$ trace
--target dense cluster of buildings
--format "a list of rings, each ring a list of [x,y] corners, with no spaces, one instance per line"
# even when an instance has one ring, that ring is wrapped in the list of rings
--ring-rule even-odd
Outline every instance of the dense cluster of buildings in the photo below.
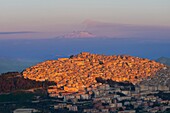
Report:
[[[38,81],[43,81],[47,80],[50,81],[54,81],[57,83],[57,87],[60,88],[65,87],[64,89],[73,91],[73,92],[78,90],[80,91],[85,89],[83,88],[87,88],[96,84],[96,77],[100,77],[107,80],[107,79],[111,79],[111,80],[120,82],[121,81],[130,81],[130,82],[135,84],[141,81],[145,78],[152,76],[159,70],[166,66],[164,66],[164,65],[151,60],[141,58],[124,55],[114,56],[108,56],[95,54],[91,54],[86,52],[82,52],[82,53],[75,56],[71,56],[70,58],[60,58],[57,60],[52,60],[44,62],[43,62],[32,67],[28,68],[23,72],[23,77]]]
[[[155,86],[135,85],[135,90],[127,89],[123,88],[127,86],[119,86],[111,87],[107,84],[98,83],[97,86],[89,89],[85,89],[87,90],[83,92],[73,92],[75,93],[67,92],[63,92],[57,93],[55,87],[50,87],[48,90],[50,96],[55,98],[58,100],[59,104],[53,105],[54,109],[66,110],[71,111],[79,112],[92,113],[129,113],[146,112],[150,113],[163,112],[170,108],[170,99],[163,99],[157,95],[160,91],[166,93],[170,95],[170,91],[169,87],[165,86],[157,86],[157,89]]]

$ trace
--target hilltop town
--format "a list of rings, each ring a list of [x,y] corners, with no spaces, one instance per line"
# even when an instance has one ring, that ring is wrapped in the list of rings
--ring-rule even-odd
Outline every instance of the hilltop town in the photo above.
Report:
[[[87,52],[83,52],[77,55],[73,56],[69,58],[60,58],[57,60],[51,60],[40,63],[23,71],[23,76],[32,80],[40,81],[44,81],[46,80],[50,81],[54,81],[57,83],[57,87],[60,88],[64,88],[64,90],[68,90],[79,91],[86,89],[84,88],[93,87],[97,82],[95,78],[100,77],[105,80],[110,79],[117,82],[128,81],[134,84],[138,83],[144,79],[150,77],[155,76],[156,72],[165,67],[164,65],[147,59],[129,56],[127,55],[110,56],[94,54],[91,54]]]

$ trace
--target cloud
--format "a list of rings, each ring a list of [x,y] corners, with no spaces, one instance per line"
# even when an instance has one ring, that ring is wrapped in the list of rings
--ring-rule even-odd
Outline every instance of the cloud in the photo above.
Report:
[[[143,25],[126,24],[116,23],[110,23],[97,21],[91,20],[86,20],[82,22],[85,27],[85,30],[87,30],[91,32],[101,36],[116,37],[124,37],[122,38],[129,37],[138,37],[149,38],[147,37],[156,38],[170,38],[170,33],[169,35],[170,29],[170,27],[163,26],[159,26]]]
[[[29,31],[18,31],[16,32],[0,32],[0,35],[7,35],[20,34],[26,34],[37,33],[39,32]]]

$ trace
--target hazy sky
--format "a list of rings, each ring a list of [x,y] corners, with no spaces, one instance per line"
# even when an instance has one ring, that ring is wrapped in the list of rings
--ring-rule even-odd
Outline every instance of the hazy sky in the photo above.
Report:
[[[0,38],[5,37],[11,37],[11,32],[18,32],[13,34],[13,37],[37,37],[41,34],[40,36],[49,37],[53,37],[61,34],[79,30],[87,30],[86,25],[82,22],[87,21],[94,21],[106,23],[119,24],[130,24],[140,26],[138,25],[145,26],[153,26],[170,27],[170,0],[0,0]],[[18,35],[20,31],[24,31],[20,36]],[[27,35],[25,35],[25,31],[28,31]],[[103,35],[107,34],[105,33],[103,29]],[[10,31],[10,34],[6,33]],[[37,33],[31,33],[33,32],[39,32]],[[108,27],[103,27],[106,28]],[[94,31],[96,30],[91,30]]]

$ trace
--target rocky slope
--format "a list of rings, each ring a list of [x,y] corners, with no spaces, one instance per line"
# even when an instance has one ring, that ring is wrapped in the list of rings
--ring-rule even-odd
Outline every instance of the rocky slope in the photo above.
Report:
[[[157,85],[168,86],[170,89],[170,67],[168,66],[164,68],[163,68],[156,73],[154,77],[150,77],[146,79],[144,79],[144,80],[139,83],[142,84],[149,86],[159,86]]]
[[[86,87],[89,87],[95,85],[97,81],[96,80],[97,77],[101,77],[101,78],[106,80],[109,79],[119,82],[126,81],[132,82],[134,84],[138,83],[144,79],[149,77],[153,77],[158,71],[166,67],[165,65],[147,59],[129,56],[125,55],[111,56],[92,54],[85,52],[83,52],[77,55],[73,56],[69,58],[60,58],[57,60],[51,60],[40,63],[23,71],[23,76],[32,80],[41,81],[49,80],[50,81],[54,81],[57,83],[57,87],[60,88],[64,87],[65,88],[73,88],[76,90],[82,90]]]
[[[156,61],[164,64],[170,66],[170,58],[164,57],[160,57],[160,58],[156,60]]]

